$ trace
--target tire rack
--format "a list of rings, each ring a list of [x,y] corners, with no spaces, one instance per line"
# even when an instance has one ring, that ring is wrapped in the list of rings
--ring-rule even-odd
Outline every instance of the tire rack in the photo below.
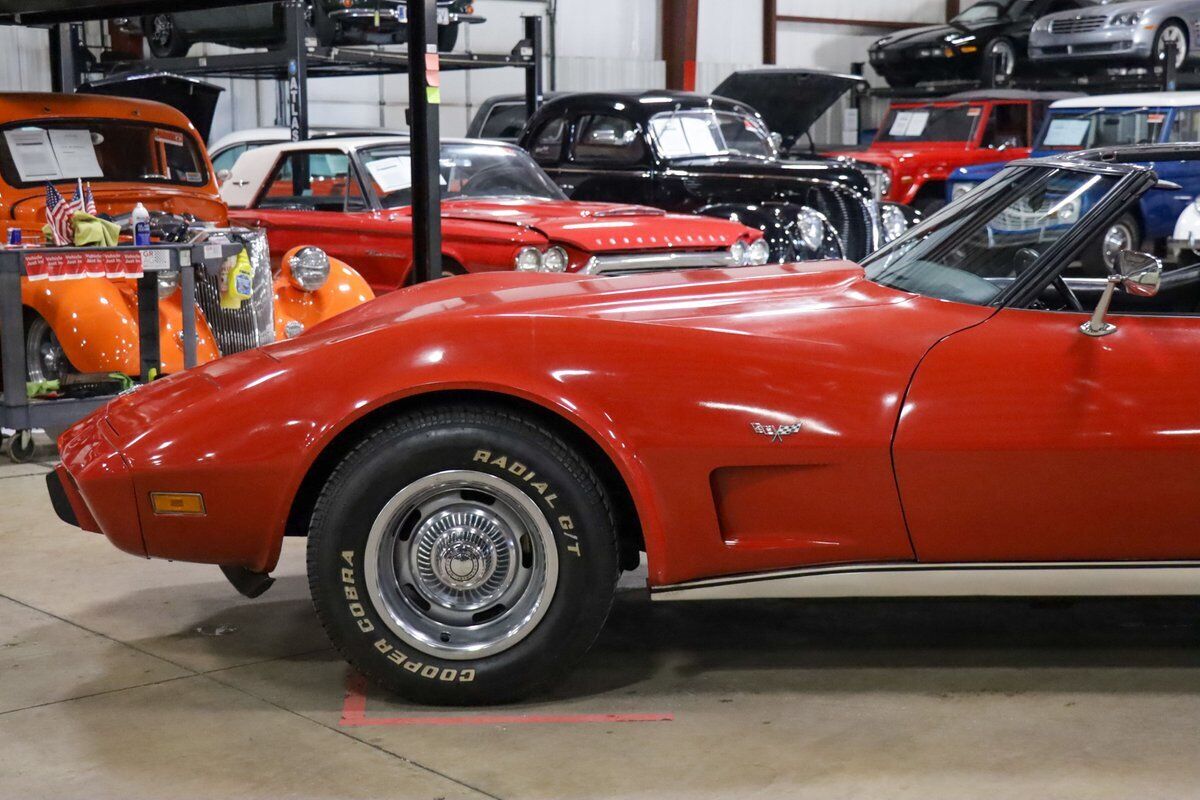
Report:
[[[140,380],[147,380],[151,370],[161,370],[158,280],[158,272],[179,270],[182,295],[182,332],[185,368],[195,366],[197,361],[195,269],[204,269],[214,276],[226,259],[237,256],[243,248],[240,244],[161,244],[143,247],[125,246],[113,248],[0,248],[0,373],[3,377],[4,393],[0,397],[0,427],[14,430],[21,436],[36,428],[56,430],[71,424],[112,399],[112,395],[81,399],[30,400],[26,390],[27,374],[24,315],[21,293],[21,277],[26,274],[25,257],[34,253],[62,255],[71,254],[164,252],[168,255],[163,264],[143,264],[143,276],[137,280]]]

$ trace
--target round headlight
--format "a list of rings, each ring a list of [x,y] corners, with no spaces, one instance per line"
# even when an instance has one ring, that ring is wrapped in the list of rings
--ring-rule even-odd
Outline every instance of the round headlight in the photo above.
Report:
[[[534,247],[528,246],[520,249],[517,254],[515,260],[515,269],[519,271],[532,272],[540,270],[542,266],[542,255],[541,251]]]
[[[563,248],[555,246],[548,249],[545,253],[542,259],[542,271],[547,272],[564,272],[567,268],[569,261],[567,253]]]
[[[808,250],[819,251],[823,246],[826,234],[826,225],[822,216],[811,208],[802,208],[797,217],[797,225],[802,243]]]
[[[733,264],[740,266],[746,265],[747,261],[747,246],[745,242],[739,239],[732,244],[729,249],[730,254]]]
[[[296,320],[290,320],[284,324],[284,333],[286,338],[293,338],[301,334],[304,329],[304,324]]]
[[[881,211],[882,232],[884,243],[890,243],[905,233],[908,227],[908,222],[902,210],[894,205],[883,205]]]
[[[955,200],[968,193],[975,188],[976,184],[969,182],[953,182],[951,190],[951,200]]]
[[[330,275],[330,261],[328,255],[320,248],[310,246],[299,249],[289,260],[289,267],[292,284],[297,288],[309,292],[315,291],[324,286]]]
[[[158,298],[165,299],[174,294],[178,287],[180,282],[180,275],[178,271],[172,270],[158,272],[157,279]]]
[[[770,254],[770,249],[769,245],[765,239],[758,239],[750,244],[747,250],[747,260],[750,265],[763,265],[769,262]]]
[[[891,170],[885,168],[881,170],[881,174],[879,180],[879,188],[880,198],[886,197],[891,191],[893,180]]]

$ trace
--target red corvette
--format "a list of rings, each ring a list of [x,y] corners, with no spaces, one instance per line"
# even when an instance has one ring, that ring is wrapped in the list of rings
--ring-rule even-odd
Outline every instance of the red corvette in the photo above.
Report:
[[[697,266],[738,266],[767,263],[769,249],[760,232],[729,220],[673,214],[642,206],[571,202],[525,151],[507,144],[473,140],[443,141],[441,156],[443,248],[443,270],[446,275],[502,270],[605,273]],[[412,264],[411,163],[407,139],[395,137],[329,139],[267,146],[243,154],[222,187],[222,197],[232,206],[231,217],[246,226],[266,228],[276,260],[296,242],[320,241],[331,256],[351,259],[377,294],[394,290],[409,283]]]
[[[1064,278],[1064,272],[1123,209],[1159,184],[1147,161],[1200,159],[1200,149],[1138,149],[1042,162],[1020,162],[864,261],[613,276],[496,273],[436,282],[394,293],[284,342],[230,357],[137,389],[65,432],[50,489],[59,516],[136,555],[218,564],[247,595],[266,589],[285,535],[308,536],[310,583],[318,614],[339,650],[361,671],[407,697],[438,703],[494,702],[542,688],[588,648],[606,619],[618,573],[647,559],[650,589],[656,599],[790,596],[1197,593],[1200,589],[1200,382],[1187,367],[1200,355],[1200,265],[1168,271],[1150,255],[1122,253],[1122,275],[1107,280]],[[245,424],[228,433],[211,426],[212,408]]]

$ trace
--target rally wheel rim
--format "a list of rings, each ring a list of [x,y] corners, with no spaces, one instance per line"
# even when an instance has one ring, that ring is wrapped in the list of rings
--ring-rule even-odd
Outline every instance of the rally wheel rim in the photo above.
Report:
[[[1118,222],[1110,227],[1103,238],[1102,247],[1102,256],[1104,264],[1110,272],[1114,272],[1117,262],[1118,254],[1123,251],[1134,249],[1134,233],[1126,223]]]
[[[533,631],[551,605],[558,578],[558,554],[549,521],[532,499],[502,479],[475,470],[445,471],[416,480],[393,495],[376,517],[368,535],[364,557],[367,589],[371,602],[390,631],[425,654],[451,660],[475,659],[498,654],[516,645]]]
[[[60,379],[67,371],[68,362],[64,350],[47,322],[39,317],[30,322],[26,335],[26,363],[27,381],[38,382]]]
[[[1187,55],[1187,38],[1183,30],[1177,25],[1169,24],[1162,29],[1159,38],[1157,57],[1161,60],[1165,59],[1168,44],[1174,44],[1176,52],[1175,57],[1175,65],[1177,69],[1183,66]]]
[[[1006,79],[1012,76],[1015,65],[1015,54],[1011,45],[1004,41],[998,41],[993,43],[989,49],[989,53],[995,78]]]

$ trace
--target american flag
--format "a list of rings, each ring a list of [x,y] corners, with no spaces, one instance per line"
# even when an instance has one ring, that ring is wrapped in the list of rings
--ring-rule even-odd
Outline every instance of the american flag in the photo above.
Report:
[[[46,196],[46,216],[56,244],[60,246],[72,244],[74,240],[74,233],[72,219],[75,212],[82,210],[82,198],[77,197],[68,203],[53,185],[48,182]]]
[[[90,183],[84,185],[81,179],[77,179],[77,187],[75,197],[75,201],[78,205],[78,209],[94,216],[97,214],[97,208]]]

